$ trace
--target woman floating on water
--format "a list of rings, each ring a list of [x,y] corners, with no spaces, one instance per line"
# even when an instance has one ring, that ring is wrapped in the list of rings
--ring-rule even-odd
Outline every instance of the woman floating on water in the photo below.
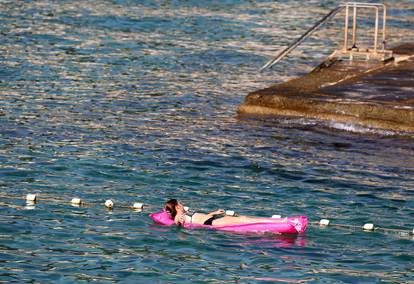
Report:
[[[176,225],[183,226],[184,224],[199,225],[229,226],[247,224],[252,224],[264,222],[264,218],[266,222],[275,223],[285,222],[285,219],[274,219],[256,217],[240,216],[222,216],[226,212],[223,210],[217,210],[207,214],[199,213],[195,213],[191,216],[186,215],[183,204],[182,204],[174,198],[165,203],[164,209],[170,214],[171,219],[173,219]]]
[[[208,214],[195,213],[191,216],[187,215],[183,205],[175,199],[172,199],[165,203],[164,209],[160,212],[156,212],[149,215],[158,224],[167,226],[176,225],[191,229],[206,228],[239,233],[265,233],[288,234],[301,234],[305,233],[307,226],[307,216],[296,216],[280,218],[270,218],[239,216],[224,216],[224,210],[217,210]]]

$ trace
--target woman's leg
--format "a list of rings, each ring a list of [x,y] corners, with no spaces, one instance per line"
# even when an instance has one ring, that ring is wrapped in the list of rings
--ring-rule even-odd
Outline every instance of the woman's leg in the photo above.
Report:
[[[233,216],[224,216],[224,217],[214,220],[212,224],[216,226],[225,226],[236,225],[247,224],[256,223],[267,222],[276,223],[285,222],[285,219],[280,219],[262,218],[258,217],[240,216],[235,217]]]

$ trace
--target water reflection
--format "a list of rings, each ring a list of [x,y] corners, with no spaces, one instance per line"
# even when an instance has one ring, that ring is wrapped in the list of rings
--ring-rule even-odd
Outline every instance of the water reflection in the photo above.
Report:
[[[257,239],[244,242],[239,245],[246,246],[258,246],[265,249],[274,248],[284,248],[301,247],[306,246],[306,235],[279,235],[271,234],[273,235],[268,235],[264,237],[261,237]]]

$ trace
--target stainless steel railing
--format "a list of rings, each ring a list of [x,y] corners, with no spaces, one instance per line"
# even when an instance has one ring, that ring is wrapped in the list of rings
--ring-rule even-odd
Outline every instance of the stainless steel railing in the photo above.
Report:
[[[283,50],[274,58],[267,62],[260,70],[261,71],[265,70],[266,68],[270,68],[272,67],[298,46],[310,36],[317,30],[325,23],[332,19],[332,18],[344,8],[343,6],[339,6],[331,11],[306,32],[299,38],[294,41],[287,47]]]
[[[374,59],[385,60],[391,56],[393,52],[385,50],[386,22],[387,10],[385,4],[373,3],[367,3],[350,2],[340,5],[332,10],[301,36],[284,49],[275,57],[267,62],[260,70],[260,72],[268,68],[270,68],[279,62],[293,50],[298,47],[298,46],[326,23],[332,19],[345,8],[344,46],[343,50],[333,52],[338,56],[348,56],[351,60],[356,56],[363,55],[368,59],[372,58]],[[357,46],[357,8],[362,8],[373,9],[375,13],[374,47],[373,50],[367,49],[360,51]],[[352,46],[348,47],[349,21],[349,16],[351,7],[353,9],[352,40]],[[378,52],[379,21],[380,16],[379,15],[381,9],[382,11],[382,49]]]
[[[382,49],[384,52],[385,48],[386,22],[387,10],[385,4],[371,3],[367,3],[349,2],[343,5],[345,9],[345,17],[344,40],[344,49],[345,51],[349,49],[348,46],[349,21],[349,9],[352,8],[353,10],[353,20],[352,43],[352,48],[357,48],[356,44],[357,30],[357,8],[363,8],[374,9],[376,14],[375,17],[374,43],[374,52],[377,52],[378,48],[379,21],[379,12],[381,8],[383,12],[382,33]]]

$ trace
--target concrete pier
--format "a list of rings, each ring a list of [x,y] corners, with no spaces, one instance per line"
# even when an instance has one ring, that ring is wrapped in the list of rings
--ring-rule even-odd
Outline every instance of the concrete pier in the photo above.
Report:
[[[414,42],[393,48],[394,58],[386,62],[354,61],[342,61],[334,60],[326,61],[307,75],[251,93],[246,97],[244,102],[239,108],[239,115],[282,116],[302,117],[335,122],[350,123],[364,127],[388,130],[414,132]]]

